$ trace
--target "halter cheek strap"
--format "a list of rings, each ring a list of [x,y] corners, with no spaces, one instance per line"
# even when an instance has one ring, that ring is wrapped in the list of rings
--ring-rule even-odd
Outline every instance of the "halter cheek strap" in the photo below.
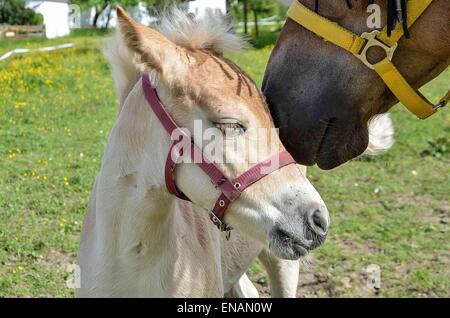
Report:
[[[310,31],[329,42],[342,48],[356,56],[364,64],[377,73],[400,102],[419,118],[424,119],[430,116],[436,112],[438,108],[445,106],[450,101],[450,89],[447,93],[437,104],[433,104],[411,86],[391,61],[399,41],[404,35],[402,26],[398,25],[390,36],[386,27],[381,31],[374,31],[370,33],[363,33],[360,37],[337,24],[319,15],[302,4],[297,0],[294,1],[288,12],[289,18]],[[408,27],[412,26],[431,4],[433,0],[410,0],[408,3],[408,16],[407,21]],[[380,62],[372,65],[367,58],[367,51],[372,47],[378,47],[384,50],[387,57]]]
[[[232,202],[236,200],[244,190],[274,171],[278,170],[285,166],[296,163],[295,161],[287,151],[283,151],[252,167],[240,176],[234,179],[230,179],[224,175],[217,165],[208,159],[200,148],[198,148],[191,138],[184,138],[184,140],[190,140],[190,144],[186,145],[181,141],[174,141],[170,149],[166,160],[165,171],[165,180],[167,189],[170,193],[183,200],[192,201],[177,188],[175,181],[175,171],[178,161],[183,155],[183,149],[190,149],[191,158],[211,180],[216,187],[221,193],[210,213],[210,220],[222,231],[230,232],[231,228],[223,221],[227,210]],[[187,137],[180,128],[174,121],[160,100],[155,89],[151,85],[149,77],[146,74],[142,76],[142,85],[147,102],[169,135],[171,135],[176,130]],[[201,158],[200,163],[196,159]]]

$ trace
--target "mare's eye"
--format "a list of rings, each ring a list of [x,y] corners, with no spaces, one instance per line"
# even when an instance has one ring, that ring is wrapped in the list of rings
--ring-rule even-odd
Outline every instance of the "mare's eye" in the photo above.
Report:
[[[221,119],[214,123],[215,127],[220,130],[221,130],[222,134],[227,137],[233,137],[242,134],[246,131],[245,127],[240,123],[238,121],[231,119]]]

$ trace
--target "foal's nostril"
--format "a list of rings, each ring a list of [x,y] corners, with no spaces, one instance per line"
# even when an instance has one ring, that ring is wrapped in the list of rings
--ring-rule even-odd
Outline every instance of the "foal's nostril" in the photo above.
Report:
[[[320,210],[315,210],[312,215],[311,218],[312,223],[313,227],[315,230],[319,230],[319,232],[322,232],[317,234],[326,234],[328,229],[328,223],[327,219],[324,215],[324,213]]]

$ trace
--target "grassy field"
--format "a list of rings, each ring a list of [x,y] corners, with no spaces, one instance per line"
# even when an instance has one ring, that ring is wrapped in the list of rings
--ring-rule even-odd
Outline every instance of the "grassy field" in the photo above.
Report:
[[[99,51],[101,36],[77,36],[53,41],[12,42],[0,41],[0,55],[15,47],[32,47],[70,42],[78,43],[76,47],[62,51],[17,56],[0,62],[0,297],[72,296],[72,290],[65,286],[66,266],[74,261],[77,250],[80,228],[91,187],[98,170],[106,141],[116,116],[117,104],[109,68]],[[450,198],[450,167],[449,148],[450,114],[446,109],[423,123],[398,106],[391,113],[396,127],[396,144],[390,152],[380,157],[353,161],[333,171],[325,172],[315,168],[309,170],[310,178],[328,204],[332,220],[330,234],[326,243],[309,258],[310,265],[302,268],[299,297],[318,296],[449,297],[450,283]],[[260,84],[271,47],[263,47],[230,56]],[[449,87],[450,74],[449,70],[423,89],[426,94],[435,98]],[[381,267],[381,289],[375,289],[366,284],[366,270],[372,263]],[[265,274],[259,263],[255,263],[250,274],[264,294],[268,291]]]

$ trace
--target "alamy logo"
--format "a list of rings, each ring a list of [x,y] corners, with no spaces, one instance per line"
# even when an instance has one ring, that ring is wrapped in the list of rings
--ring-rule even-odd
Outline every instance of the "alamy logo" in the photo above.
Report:
[[[379,5],[375,4],[372,4],[367,7],[367,13],[369,13],[369,17],[367,19],[367,26],[371,29],[380,29],[381,27],[381,9]]]
[[[75,4],[71,4],[69,7],[69,16],[68,14],[69,24],[70,28],[81,28],[81,11],[79,6]]]
[[[254,164],[260,163],[268,159],[269,156],[278,152],[280,144],[278,134],[278,129],[274,128],[248,128],[245,132],[245,136],[239,136],[241,133],[232,129],[227,129],[223,131],[214,127],[204,127],[202,120],[194,120],[194,128],[192,134],[187,128],[177,128],[171,133],[171,138],[176,144],[172,149],[170,154],[172,161],[179,163],[204,163],[206,158],[215,163]],[[278,157],[273,157],[271,161],[261,167],[260,174],[266,174],[272,172],[273,168],[278,166],[279,162]],[[196,147],[192,147],[192,141],[195,142]]]
[[[371,264],[366,268],[367,280],[367,286],[376,290],[379,290],[381,287],[381,269],[379,265],[375,264]]]
[[[66,269],[66,271],[68,274],[68,276],[66,280],[66,286],[73,289],[77,288],[81,288],[81,271],[79,265],[75,264],[69,264]]]

